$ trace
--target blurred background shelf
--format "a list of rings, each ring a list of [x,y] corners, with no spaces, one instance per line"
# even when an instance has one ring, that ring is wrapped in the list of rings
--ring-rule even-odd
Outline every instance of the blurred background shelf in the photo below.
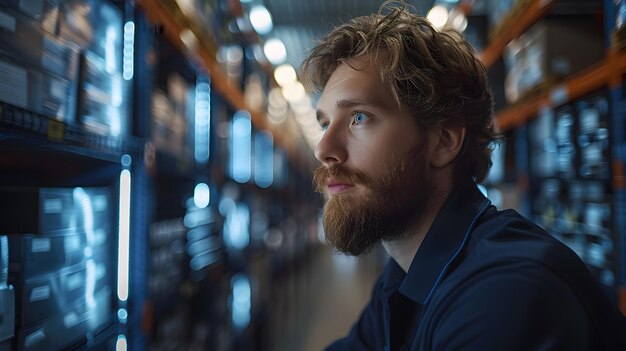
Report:
[[[495,33],[488,46],[478,55],[487,68],[491,67],[502,55],[504,49],[512,40],[517,38],[529,28],[547,14],[558,0],[533,0],[531,1],[517,1],[504,18],[502,18],[496,28],[492,29]]]
[[[607,58],[597,63],[581,72],[577,73],[563,81],[552,83],[545,87],[541,87],[539,91],[525,101],[517,103],[502,110],[496,112],[496,119],[500,127],[504,130],[515,128],[526,123],[529,119],[533,118],[539,113],[542,108],[547,108],[564,104],[578,99],[587,94],[604,87],[611,87],[615,88],[623,85],[623,77],[626,73],[626,51],[610,52]]]

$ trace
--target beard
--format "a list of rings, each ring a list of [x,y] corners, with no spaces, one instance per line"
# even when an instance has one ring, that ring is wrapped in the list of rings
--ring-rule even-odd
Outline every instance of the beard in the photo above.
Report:
[[[433,191],[427,176],[427,166],[420,157],[414,157],[409,161],[392,160],[382,167],[387,171],[378,179],[369,179],[364,173],[341,166],[326,167],[321,165],[314,173],[314,181],[317,191],[324,194],[326,201],[323,211],[323,222],[326,239],[340,252],[355,256],[368,252],[379,242],[401,239],[410,225],[418,221],[426,208]],[[343,194],[338,194],[331,197],[324,191],[329,176],[341,182],[353,184],[362,189],[355,189]]]

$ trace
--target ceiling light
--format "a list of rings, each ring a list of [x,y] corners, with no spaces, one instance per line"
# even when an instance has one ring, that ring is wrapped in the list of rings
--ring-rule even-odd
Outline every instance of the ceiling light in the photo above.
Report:
[[[463,12],[456,9],[454,9],[450,11],[449,16],[449,22],[451,23],[452,27],[456,29],[457,31],[462,32],[467,28],[468,22],[466,17],[463,13]]]
[[[195,9],[194,2],[190,0],[176,0],[176,2],[181,10],[186,16],[190,16],[196,11]]]
[[[445,7],[440,5],[436,5],[427,13],[427,18],[436,29],[442,29],[445,25],[448,19],[448,11]]]
[[[300,82],[296,82],[296,83],[286,87],[282,88],[282,93],[284,97],[288,102],[293,103],[294,103],[302,99],[303,99],[306,94],[305,90],[303,86]]]
[[[265,55],[269,62],[275,65],[279,65],[285,61],[287,57],[287,53],[286,48],[284,44],[281,40],[276,38],[272,38],[265,42],[263,50],[264,50]]]
[[[251,8],[249,16],[252,26],[258,34],[264,35],[269,33],[273,29],[273,25],[271,15],[268,10],[263,5],[257,5]]]
[[[274,77],[277,82],[281,87],[285,87],[290,85],[294,83],[297,79],[297,75],[295,70],[293,66],[289,64],[282,64],[275,69],[274,73]]]
[[[193,32],[190,29],[186,28],[180,32],[180,37],[181,41],[185,46],[187,49],[191,51],[195,51],[197,47],[198,42],[197,38]]]

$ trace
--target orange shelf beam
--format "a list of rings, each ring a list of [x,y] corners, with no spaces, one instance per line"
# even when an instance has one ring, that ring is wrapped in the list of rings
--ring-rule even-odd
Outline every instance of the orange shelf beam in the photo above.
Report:
[[[533,0],[531,4],[523,11],[519,17],[507,25],[489,44],[479,56],[482,61],[487,68],[493,65],[502,54],[504,49],[508,43],[515,39],[525,32],[526,30],[540,19],[547,14],[556,0]]]
[[[457,9],[466,16],[468,16],[473,8],[475,1],[476,0],[461,0],[456,6]]]
[[[575,100],[591,92],[604,86],[614,87],[620,85],[622,81],[622,75],[626,74],[626,51],[619,52],[610,52],[604,60],[560,83],[552,87],[549,91],[545,91],[535,98],[529,101],[519,103],[496,113],[496,121],[502,130],[512,129],[525,123],[536,116],[542,108],[548,108]]]

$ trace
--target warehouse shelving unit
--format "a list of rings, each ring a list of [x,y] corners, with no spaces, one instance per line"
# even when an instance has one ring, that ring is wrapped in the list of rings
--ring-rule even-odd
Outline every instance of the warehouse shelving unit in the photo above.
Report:
[[[543,112],[575,101],[601,89],[607,89],[611,115],[609,128],[612,148],[611,160],[612,166],[610,183],[613,199],[613,206],[612,227],[614,231],[614,256],[617,274],[616,281],[618,303],[625,314],[626,312],[626,229],[624,214],[626,210],[625,203],[626,183],[624,179],[624,166],[626,155],[623,144],[625,139],[623,130],[626,117],[624,107],[624,78],[626,74],[626,51],[608,46],[604,59],[581,71],[539,88],[521,101],[497,111],[495,116],[497,123],[503,131],[519,131],[520,136],[528,135],[527,125]],[[486,67],[491,67],[502,55],[505,47],[512,41],[524,33],[534,24],[546,16],[558,1],[547,1],[535,0],[527,3],[523,9],[518,8],[513,10],[514,14],[510,14],[506,23],[500,26],[500,30],[480,56]],[[604,1],[605,25],[605,32],[611,31],[614,12],[612,1]],[[528,177],[522,174],[518,180],[523,188],[528,188]],[[521,171],[527,170],[528,165],[524,164]],[[607,32],[604,37],[611,37]]]
[[[480,58],[486,67],[491,67],[502,54],[505,47],[510,41],[518,37],[522,34],[535,23],[548,13],[557,0],[534,0],[522,11],[516,11],[520,17],[512,18],[503,26],[503,30],[496,35],[490,42],[488,46],[480,54]]]
[[[605,87],[618,88],[623,84],[622,79],[623,75],[626,74],[626,51],[610,51],[607,58],[591,67],[570,77],[563,81],[557,83],[547,91],[542,92],[536,96],[524,102],[519,103],[500,111],[496,111],[496,119],[500,127],[504,130],[511,129],[524,124],[529,120],[538,114],[541,109],[560,105],[577,99],[595,90]]]
[[[278,128],[269,124],[263,112],[251,109],[246,103],[240,87],[234,84],[228,79],[216,60],[217,45],[212,37],[202,30],[196,21],[185,15],[178,5],[173,1],[168,0],[162,1],[153,1],[139,0],[138,4],[145,12],[149,20],[160,25],[165,29],[164,34],[180,51],[188,54],[210,73],[213,86],[234,109],[250,111],[252,124],[259,130],[269,130],[274,135],[276,144],[286,149],[295,167],[310,168],[312,161],[310,153],[303,150],[304,145],[298,139],[283,132]],[[234,1],[235,7],[232,11],[241,13],[240,2]]]
[[[3,301],[17,307],[13,316],[2,315],[2,324],[15,317],[11,338],[0,343],[0,349],[24,350],[77,349],[113,349],[118,341],[124,342],[132,324],[127,316],[136,316],[135,287],[130,287],[130,298],[122,300],[120,288],[128,282],[120,283],[118,269],[124,265],[118,252],[120,232],[135,231],[120,224],[140,224],[134,209],[125,208],[129,202],[119,200],[128,194],[135,205],[137,192],[128,193],[120,188],[125,184],[125,174],[132,174],[134,185],[140,184],[141,176],[135,172],[143,157],[144,141],[124,125],[131,120],[129,89],[132,81],[122,79],[122,37],[125,21],[132,21],[132,4],[118,1],[92,1],[86,11],[76,13],[81,1],[47,2],[39,7],[3,1],[0,5],[5,20],[15,25],[3,28],[3,40],[10,40],[14,34],[19,45],[32,45],[29,52],[18,49],[0,54],[5,67],[3,79],[17,91],[27,91],[18,103],[6,98],[7,90],[0,104],[0,177],[2,185],[4,216],[0,226],[0,234],[8,237],[9,282],[17,293],[12,301]],[[108,22],[110,32],[106,49],[91,41],[103,34],[93,27],[102,25],[91,20]],[[100,108],[119,115],[120,125],[109,125],[100,117],[109,115]],[[26,293],[42,276],[57,277],[55,282],[36,286],[28,297]],[[107,91],[108,78],[116,79],[117,89]],[[38,246],[20,248],[20,244],[36,242]],[[30,103],[31,94],[38,96],[41,101]],[[6,203],[12,195],[17,200],[13,203]],[[132,274],[132,278],[142,281],[139,275]],[[107,77],[97,82],[100,73]],[[76,286],[84,291],[77,295]],[[119,133],[111,132],[119,127]]]
[[[142,188],[135,196],[137,203],[152,204],[146,208],[133,208],[139,218],[135,221],[133,243],[142,253],[133,258],[134,270],[140,272],[141,279],[133,282],[137,309],[132,322],[143,330],[128,341],[137,349],[171,347],[182,349],[191,348],[194,340],[209,345],[209,349],[247,349],[253,344],[269,344],[268,335],[279,327],[264,308],[274,293],[303,284],[304,278],[296,274],[310,253],[313,239],[317,243],[317,236],[311,236],[310,213],[316,213],[317,195],[301,189],[301,184],[309,185],[312,154],[304,142],[281,128],[270,125],[262,112],[250,110],[245,102],[241,87],[228,78],[216,60],[217,42],[192,16],[187,16],[175,1],[137,1],[135,61],[149,64],[135,65],[134,126],[136,135],[144,142],[143,160],[133,174],[142,177],[133,182]],[[174,156],[158,148],[152,139],[154,114],[152,93],[157,87],[156,77],[163,71],[173,67],[184,67],[181,76],[204,75],[210,78],[211,95],[210,140],[210,156],[207,162],[199,163]],[[230,168],[232,135],[225,135],[239,111],[249,111],[251,137],[266,129],[272,133],[274,149],[273,162],[279,162],[284,174],[275,174],[271,187],[255,185],[252,180],[236,183]],[[186,258],[181,262],[185,265],[178,275],[183,280],[155,296],[153,286],[155,257],[171,253],[162,229],[176,227],[176,218],[184,222]],[[200,271],[193,270],[195,247],[220,242],[219,259]],[[194,207],[194,185],[207,184],[210,189],[210,204],[205,210]],[[279,252],[268,252],[263,234],[269,229],[285,242]],[[171,46],[166,67],[159,68],[159,47]],[[232,296],[244,293],[250,295],[252,306],[243,309]],[[244,75],[251,71],[269,75],[266,67],[245,67],[251,63],[244,63]],[[211,218],[210,222],[197,225],[186,222],[199,215]],[[249,243],[243,246],[232,239],[241,240],[241,234],[249,231]],[[229,10],[233,17],[242,12],[236,1]],[[279,312],[285,310],[282,304],[297,303],[290,300],[273,305]],[[210,240],[195,237],[202,231],[210,232]],[[310,209],[303,211],[304,204],[310,204]],[[190,87],[196,83],[186,79]],[[155,232],[161,238],[155,241]]]

